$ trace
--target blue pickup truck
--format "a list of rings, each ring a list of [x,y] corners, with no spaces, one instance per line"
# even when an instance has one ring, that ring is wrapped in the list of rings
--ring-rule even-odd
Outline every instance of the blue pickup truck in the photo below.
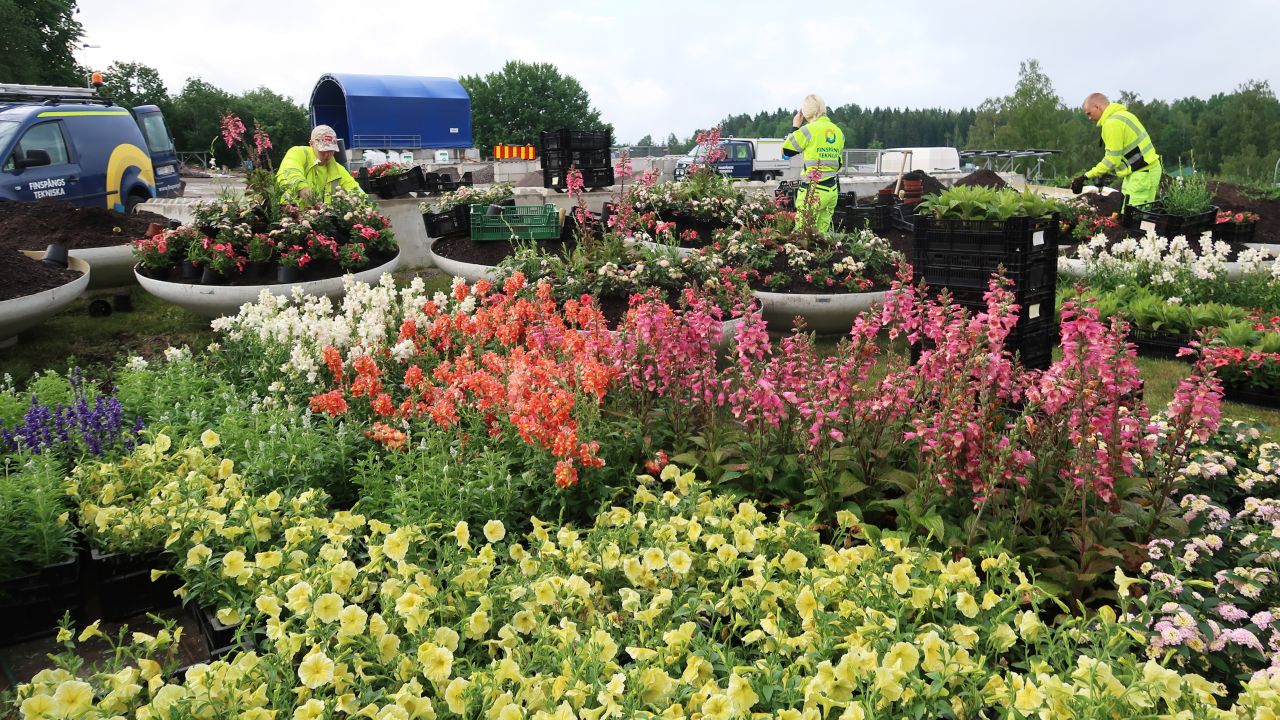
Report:
[[[105,207],[124,212],[153,197],[172,197],[180,195],[183,188],[174,145],[160,108],[150,105],[128,109],[114,104],[94,89],[0,84],[0,201],[30,201],[52,198],[87,207]]]
[[[764,180],[781,179],[790,167],[790,161],[783,157],[781,151],[783,138],[741,138],[727,137],[720,141],[721,156],[716,165],[717,171],[724,176],[741,179]],[[674,171],[675,178],[680,181],[693,167],[706,164],[705,149],[696,144],[688,154],[678,159]]]

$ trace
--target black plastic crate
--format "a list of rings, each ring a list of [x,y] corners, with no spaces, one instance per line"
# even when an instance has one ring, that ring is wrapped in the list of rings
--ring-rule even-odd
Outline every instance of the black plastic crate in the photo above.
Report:
[[[562,129],[551,131],[544,131],[540,134],[541,146],[541,152],[545,155],[548,151],[561,150],[609,150],[611,143],[611,131],[593,131]]]
[[[1216,241],[1240,243],[1248,243],[1253,242],[1256,234],[1256,222],[1235,223],[1229,222],[1215,224],[1212,229],[1212,238]]]
[[[883,232],[891,227],[893,208],[887,205],[873,205],[869,206],[858,206],[843,208],[837,207],[833,216],[833,224],[836,230],[854,231],[866,228],[874,232]]]
[[[614,182],[614,171],[612,167],[596,168],[581,169],[584,188],[588,189],[613,186]],[[543,170],[543,187],[563,191],[567,189],[567,178],[568,170],[557,171]]]
[[[596,150],[564,150],[550,151],[543,154],[541,158],[543,170],[563,171],[575,166],[581,170],[610,167],[612,163],[611,153],[606,148]]]
[[[438,238],[458,231],[456,216],[456,212],[450,211],[442,213],[424,213],[423,218],[424,224],[428,237]]]
[[[1013,302],[1019,306],[1017,326],[1022,329],[1042,322],[1050,326],[1056,325],[1056,291],[1051,288],[1032,292],[1014,292]],[[984,296],[988,289],[944,288],[950,294],[952,302],[974,313],[986,311],[987,306]],[[930,286],[927,295],[937,298],[942,292],[943,288]]]
[[[7,645],[51,634],[57,629],[59,620],[70,610],[73,620],[80,619],[81,601],[80,559],[78,554],[64,561],[44,567],[32,574],[0,582],[0,645]]]
[[[136,615],[178,605],[179,601],[174,593],[182,584],[181,580],[171,573],[151,581],[152,570],[167,570],[173,567],[173,556],[160,550],[137,554],[103,553],[90,549],[90,566],[87,574],[92,586],[96,588],[102,618],[111,621],[123,620]]]
[[[950,252],[934,250],[916,251],[914,262],[916,280],[922,279],[931,286],[984,290],[988,288],[991,275],[1003,268],[1004,275],[1013,281],[1015,291],[1030,291],[1051,290],[1056,288],[1057,272],[1057,255],[1038,253],[1032,258],[1021,256],[1007,257],[1000,254],[968,252]]]
[[[378,196],[383,199],[391,199],[404,196],[410,193],[422,191],[424,187],[424,173],[421,166],[414,166],[405,172],[387,176],[382,176],[375,179],[375,186]]]
[[[1196,338],[1189,335],[1179,335],[1134,329],[1130,331],[1129,341],[1133,343],[1139,356],[1153,358],[1181,361],[1191,363],[1197,359],[1195,355],[1178,356],[1180,351]]]
[[[1049,255],[1056,255],[1060,223],[1055,213],[1049,217],[1016,217],[1003,221],[977,221],[935,218],[929,215],[914,216],[915,248],[917,253],[935,251],[954,253],[971,253],[1002,257],[1006,267],[1020,266],[1024,263]]]
[[[1218,209],[1215,205],[1203,213],[1187,216],[1166,214],[1159,202],[1143,207],[1130,207],[1131,217],[1130,224],[1139,228],[1142,222],[1151,222],[1154,226],[1154,232],[1159,236],[1167,238],[1182,236],[1192,240],[1215,226]]]

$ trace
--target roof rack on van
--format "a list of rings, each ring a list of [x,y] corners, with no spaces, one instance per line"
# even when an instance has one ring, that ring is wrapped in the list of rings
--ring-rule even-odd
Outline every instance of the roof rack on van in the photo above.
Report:
[[[113,105],[112,99],[99,95],[96,88],[88,88],[10,84],[0,83],[0,101],[11,101],[15,100],[30,101],[39,101],[50,104],[65,102],[70,103],[83,103]]]

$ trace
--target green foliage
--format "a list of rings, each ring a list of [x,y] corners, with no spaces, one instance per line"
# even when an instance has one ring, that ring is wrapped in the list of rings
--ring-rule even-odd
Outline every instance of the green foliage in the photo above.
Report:
[[[939,193],[926,196],[920,204],[919,212],[932,214],[937,218],[990,221],[1006,220],[1012,217],[1043,217],[1058,211],[1060,205],[1055,201],[1030,191],[1019,192],[1011,189],[996,189],[979,186],[956,186]]]
[[[172,99],[172,109],[166,109],[170,130],[174,135],[177,148],[182,151],[212,150],[218,163],[233,166],[238,165],[235,149],[225,147],[220,135],[220,119],[227,110],[237,115],[252,129],[255,120],[270,136],[273,146],[269,154],[276,165],[291,146],[306,144],[309,137],[310,123],[308,111],[291,100],[263,87],[237,95],[233,95],[198,78],[187,79],[181,92]]]
[[[471,96],[473,143],[486,155],[495,144],[539,145],[541,131],[565,128],[584,130],[612,130],[612,126],[601,120],[599,111],[592,108],[588,94],[576,78],[562,74],[554,65],[547,63],[527,63],[513,59],[507,62],[500,71],[483,75],[460,76],[459,81]]]
[[[118,104],[125,107],[153,104],[161,107],[162,111],[169,112],[172,106],[168,92],[156,69],[140,63],[124,62],[112,62],[104,73],[104,83],[99,93],[111,98]]]
[[[1198,215],[1208,211],[1212,206],[1212,194],[1208,189],[1206,176],[1201,173],[1194,173],[1187,176],[1175,178],[1159,197],[1163,211],[1171,215],[1186,216]]]
[[[63,487],[63,467],[57,458],[46,456],[30,456],[21,463],[13,459],[0,463],[0,579],[12,578],[33,572],[44,566],[68,559],[74,552],[75,529],[68,517],[70,506]]]
[[[43,85],[85,86],[87,71],[75,61],[74,52],[79,46],[83,31],[81,24],[74,17],[77,7],[76,0],[0,0],[0,18],[4,19],[3,30],[0,34],[0,82]]]

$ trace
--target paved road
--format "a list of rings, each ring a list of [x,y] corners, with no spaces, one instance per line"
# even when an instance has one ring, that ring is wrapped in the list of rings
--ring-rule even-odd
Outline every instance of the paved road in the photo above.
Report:
[[[207,199],[216,198],[220,191],[226,188],[238,190],[243,190],[244,178],[241,176],[230,176],[228,177],[198,178],[184,178],[186,185],[184,191],[184,197],[190,198]]]

